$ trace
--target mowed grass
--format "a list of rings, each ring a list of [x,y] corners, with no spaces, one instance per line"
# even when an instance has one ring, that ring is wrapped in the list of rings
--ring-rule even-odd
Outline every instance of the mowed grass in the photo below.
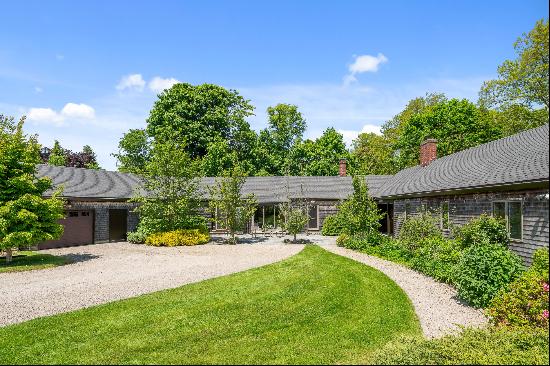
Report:
[[[17,252],[10,263],[6,263],[5,258],[0,258],[0,273],[11,272],[16,272],[56,267],[70,263],[68,259],[63,257],[46,254],[40,254],[36,252],[24,251]]]
[[[389,341],[403,335],[421,335],[421,330],[410,301],[399,287],[379,271],[348,259],[328,252],[317,246],[307,246],[302,252],[282,262],[215,279],[69,313],[34,320],[0,329],[0,363],[15,364],[29,363],[156,364],[271,364],[289,363],[307,364],[360,363],[367,359],[369,354]]]

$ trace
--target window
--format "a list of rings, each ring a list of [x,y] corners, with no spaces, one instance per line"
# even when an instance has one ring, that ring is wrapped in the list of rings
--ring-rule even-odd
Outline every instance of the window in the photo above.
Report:
[[[78,217],[78,211],[69,211],[68,216],[71,217]]]
[[[82,211],[81,214],[81,216],[89,216],[90,215],[89,211]]]
[[[522,201],[499,201],[497,202],[493,202],[493,216],[504,220],[511,239],[520,240],[522,239]]]
[[[308,228],[311,229],[318,229],[318,206],[316,205],[309,205],[308,208],[309,219]]]
[[[449,229],[449,203],[447,202],[442,202],[441,205],[440,209],[441,213],[441,228],[445,230],[448,229]]]

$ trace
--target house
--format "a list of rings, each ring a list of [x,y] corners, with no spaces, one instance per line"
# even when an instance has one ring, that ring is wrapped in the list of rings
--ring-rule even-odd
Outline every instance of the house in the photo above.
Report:
[[[428,212],[438,215],[441,229],[448,236],[452,228],[484,213],[504,218],[510,231],[511,248],[528,262],[537,248],[548,247],[549,237],[549,128],[548,124],[437,159],[437,141],[428,138],[420,147],[420,165],[403,170],[392,176],[365,176],[371,194],[378,202],[379,207],[384,213],[381,231],[393,235],[398,234],[403,221],[411,215]],[[114,172],[38,165],[38,175],[51,177],[55,186],[64,185],[64,195],[68,201],[64,235],[60,240],[39,244],[40,248],[123,240],[126,232],[134,230],[138,221],[137,215],[131,212],[135,205],[128,202],[135,188],[140,187],[140,180],[136,175]],[[340,161],[340,175],[329,177],[249,177],[243,187],[243,194],[254,193],[260,206],[250,224],[251,231],[276,226],[278,205],[288,199],[306,201],[310,218],[307,226],[310,231],[320,230],[326,217],[336,212],[338,203],[352,192],[352,178],[346,175],[346,162]],[[205,186],[213,184],[216,178],[203,178],[201,184]]]

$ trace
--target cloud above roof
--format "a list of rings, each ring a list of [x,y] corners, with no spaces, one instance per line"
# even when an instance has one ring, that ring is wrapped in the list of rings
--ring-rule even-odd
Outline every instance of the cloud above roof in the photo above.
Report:
[[[90,120],[95,118],[95,112],[94,108],[86,104],[82,103],[79,104],[70,102],[65,105],[60,112],[58,112],[51,108],[30,108],[27,114],[28,120],[40,123],[50,123],[61,127],[67,119]]]

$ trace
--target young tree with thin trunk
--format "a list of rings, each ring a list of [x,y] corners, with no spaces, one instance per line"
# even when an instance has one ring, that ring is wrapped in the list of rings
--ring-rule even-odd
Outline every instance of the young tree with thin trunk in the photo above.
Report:
[[[6,251],[6,262],[11,262],[13,249],[35,245],[43,241],[59,239],[63,232],[63,226],[57,223],[64,215],[64,201],[59,198],[61,194],[60,190],[55,191],[50,198],[44,198],[44,193],[53,187],[50,178],[38,178],[36,174],[36,165],[40,163],[40,146],[37,142],[35,136],[26,137],[23,133],[24,116],[17,124],[13,119],[0,115],[0,250]]]

